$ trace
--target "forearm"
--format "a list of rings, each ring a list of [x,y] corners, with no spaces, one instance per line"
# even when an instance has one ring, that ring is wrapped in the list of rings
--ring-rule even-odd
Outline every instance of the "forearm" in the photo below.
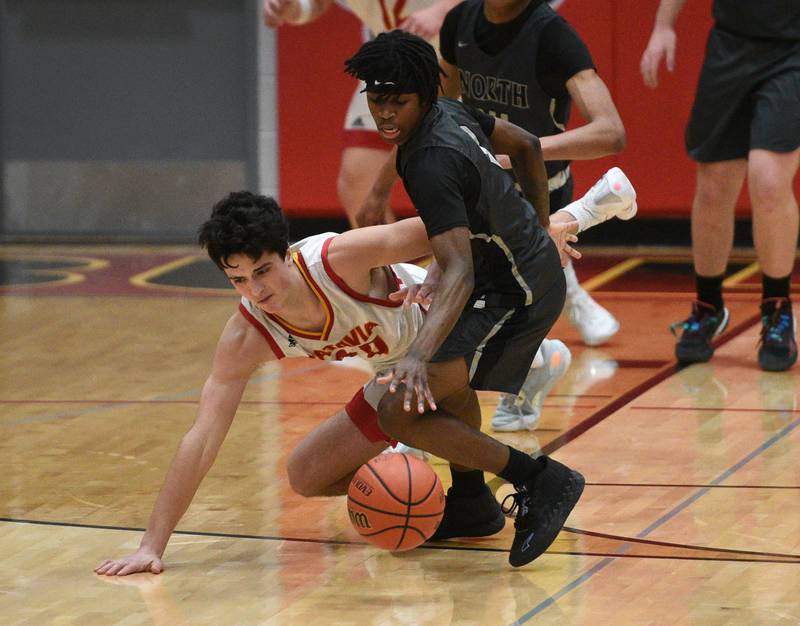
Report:
[[[471,263],[452,263],[442,271],[432,297],[433,301],[428,311],[423,324],[416,338],[409,348],[409,353],[426,362],[430,360],[456,323],[473,289],[474,278]]]
[[[670,30],[674,30],[675,24],[678,16],[687,0],[662,0],[656,14],[654,29],[658,29],[665,28]]]
[[[549,201],[548,178],[544,164],[540,142],[536,140],[529,148],[518,153],[509,155],[514,173],[524,196],[532,205],[536,212],[539,222],[543,227],[548,228],[550,208]]]
[[[214,461],[217,449],[207,445],[207,441],[190,431],[182,439],[168,472],[150,517],[147,529],[141,541],[141,547],[149,549],[162,556],[172,532],[190,504],[202,480]]]
[[[540,138],[544,160],[548,161],[563,160],[580,160],[593,159],[619,153],[625,148],[625,130],[621,123],[608,119],[598,119],[584,125],[560,134]]]

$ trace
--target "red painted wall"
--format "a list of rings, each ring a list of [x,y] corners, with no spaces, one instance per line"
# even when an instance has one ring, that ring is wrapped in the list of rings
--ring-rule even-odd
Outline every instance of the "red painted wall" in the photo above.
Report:
[[[687,217],[691,205],[694,182],[694,166],[684,151],[683,138],[711,19],[711,0],[688,1],[679,19],[677,60],[674,74],[661,70],[659,89],[652,91],[643,85],[638,69],[640,57],[649,37],[658,3],[654,0],[639,3],[622,0],[567,0],[559,9],[587,43],[602,78],[609,87],[627,130],[627,148],[620,156],[573,163],[578,193],[593,183],[611,164],[623,167],[637,189],[641,215]],[[304,26],[280,28],[278,38],[280,195],[284,208],[293,216],[317,216],[344,215],[337,201],[336,182],[342,139],[342,122],[355,82],[342,73],[343,62],[360,46],[361,36],[358,19],[335,6],[321,20]],[[573,109],[571,125],[582,122]],[[744,194],[741,205],[744,213],[748,204]],[[408,200],[397,194],[405,206]]]

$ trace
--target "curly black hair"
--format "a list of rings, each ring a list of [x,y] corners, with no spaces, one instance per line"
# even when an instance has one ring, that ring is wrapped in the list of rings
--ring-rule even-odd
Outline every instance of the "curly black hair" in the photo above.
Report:
[[[390,90],[383,89],[383,93],[418,93],[422,105],[436,102],[443,72],[439,65],[435,49],[422,38],[401,30],[394,30],[380,34],[375,38],[363,44],[356,54],[345,62],[345,72],[365,82],[369,92],[376,83],[384,86],[387,82],[395,84]]]
[[[228,257],[237,254],[244,254],[255,261],[266,252],[274,252],[284,258],[289,247],[289,232],[288,223],[278,203],[272,198],[254,194],[247,191],[232,192],[214,205],[210,219],[201,226],[198,232],[199,245],[207,250],[209,256],[220,269],[230,268]]]

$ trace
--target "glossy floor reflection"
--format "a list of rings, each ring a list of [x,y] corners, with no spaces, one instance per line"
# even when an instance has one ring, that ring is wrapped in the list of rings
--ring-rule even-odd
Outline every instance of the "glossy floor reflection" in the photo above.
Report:
[[[11,270],[0,292],[2,374],[0,386],[0,560],[6,575],[0,579],[0,621],[11,624],[591,624],[693,623],[778,624],[800,623],[800,370],[767,374],[757,369],[757,293],[743,288],[731,296],[732,323],[711,362],[678,370],[673,361],[669,324],[686,316],[691,295],[675,277],[675,261],[642,263],[626,288],[625,273],[597,287],[594,296],[620,319],[623,330],[602,348],[583,348],[576,331],[562,319],[553,332],[573,350],[573,365],[545,402],[540,426],[535,432],[505,433],[499,439],[531,452],[541,448],[580,470],[587,478],[586,492],[551,549],[530,566],[516,570],[506,563],[514,520],[496,537],[431,544],[404,554],[390,554],[365,545],[350,526],[343,499],[305,499],[292,493],[285,478],[286,455],[307,431],[344,404],[369,375],[359,362],[332,364],[304,360],[266,365],[252,379],[224,447],[167,549],[165,573],[114,579],[96,577],[91,570],[101,559],[135,550],[178,440],[190,425],[219,331],[237,303],[230,291],[213,284],[195,249],[26,248],[6,246],[0,256]],[[588,255],[577,271],[590,281],[625,259]],[[480,394],[486,429],[498,396]],[[431,459],[444,481],[450,478],[443,460]],[[657,291],[659,266],[672,293]],[[488,476],[501,498],[509,489]]]

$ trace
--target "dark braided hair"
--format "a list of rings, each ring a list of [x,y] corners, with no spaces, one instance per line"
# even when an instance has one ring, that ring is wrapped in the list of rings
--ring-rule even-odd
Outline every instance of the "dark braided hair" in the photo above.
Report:
[[[199,244],[208,251],[209,256],[220,269],[230,268],[228,257],[237,254],[243,254],[254,260],[258,259],[266,252],[273,252],[284,258],[289,247],[289,235],[288,224],[279,205],[273,198],[254,194],[246,191],[232,192],[214,205],[211,216],[199,229]]]
[[[345,72],[367,83],[367,91],[376,90],[383,93],[417,93],[422,105],[436,103],[442,73],[434,48],[422,38],[401,30],[394,30],[379,34],[376,38],[363,44],[356,54],[345,62]],[[390,89],[374,87],[376,82],[381,83],[390,82],[394,85]]]

